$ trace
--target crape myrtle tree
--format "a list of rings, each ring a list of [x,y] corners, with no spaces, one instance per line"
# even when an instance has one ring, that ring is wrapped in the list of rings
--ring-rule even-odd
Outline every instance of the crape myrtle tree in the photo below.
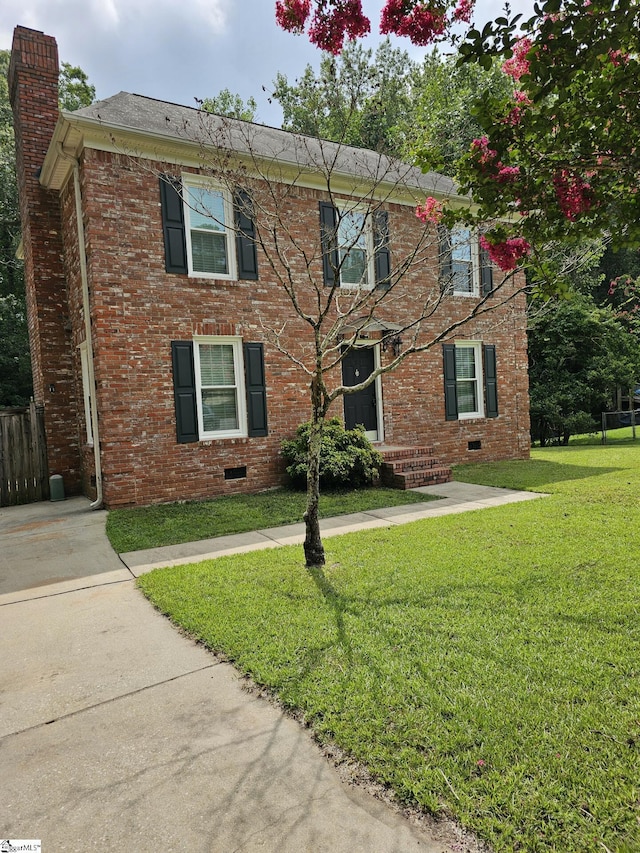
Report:
[[[582,235],[609,234],[614,246],[636,244],[640,237],[640,195],[637,191],[640,172],[640,124],[638,117],[640,82],[640,5],[638,0],[546,0],[537,4],[532,18],[502,16],[478,29],[471,23],[474,0],[386,0],[381,11],[380,31],[408,37],[415,45],[429,45],[450,38],[456,27],[468,28],[459,42],[460,61],[477,61],[487,69],[497,55],[513,85],[507,95],[498,93],[483,100],[475,115],[485,132],[474,140],[458,171],[462,189],[471,191],[478,206],[473,215],[479,220],[492,219],[498,223],[484,237],[489,252],[496,263],[510,259],[522,264],[535,246],[549,239],[579,239]],[[371,23],[363,14],[360,0],[276,0],[276,21],[287,31],[306,34],[314,44],[337,55],[347,39],[357,39],[370,31]]]
[[[185,137],[199,142],[201,154],[200,174],[208,177],[201,190],[171,174],[162,176],[177,190],[203,229],[221,227],[221,214],[216,206],[221,186],[235,200],[234,228],[241,252],[255,246],[261,265],[260,279],[275,283],[284,299],[280,300],[271,292],[263,307],[257,295],[252,304],[265,338],[305,377],[309,391],[310,419],[304,553],[307,567],[321,567],[326,560],[319,527],[320,459],[323,427],[333,405],[345,395],[362,391],[411,356],[429,350],[471,320],[510,305],[526,286],[514,267],[493,276],[492,288],[476,299],[456,301],[456,315],[451,312],[450,294],[453,272],[444,268],[438,276],[440,202],[434,198],[418,207],[416,217],[411,209],[427,187],[443,181],[450,190],[451,182],[436,175],[424,176],[419,170],[385,155],[293,133],[285,134],[200,111],[197,126],[184,126]],[[380,336],[378,341],[386,352],[379,366],[359,384],[347,387],[342,379],[341,362],[357,345],[362,332]],[[388,203],[399,198],[408,203],[414,227],[402,235],[403,252],[396,243],[389,251]],[[326,200],[318,233],[318,205],[307,204],[300,208],[299,197],[310,183]],[[267,307],[284,303],[287,307],[270,320]],[[366,257],[373,241],[375,276]]]

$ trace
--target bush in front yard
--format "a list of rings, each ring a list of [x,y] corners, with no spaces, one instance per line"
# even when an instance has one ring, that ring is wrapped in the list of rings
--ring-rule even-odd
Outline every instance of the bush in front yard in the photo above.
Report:
[[[362,426],[347,431],[338,417],[325,421],[320,462],[320,486],[327,489],[335,489],[348,487],[357,488],[372,484],[377,478],[382,459],[381,454],[373,448],[366,436]],[[304,489],[306,485],[308,444],[311,424],[307,422],[298,426],[295,438],[281,442],[281,449],[287,465],[286,469],[292,484],[296,488]]]

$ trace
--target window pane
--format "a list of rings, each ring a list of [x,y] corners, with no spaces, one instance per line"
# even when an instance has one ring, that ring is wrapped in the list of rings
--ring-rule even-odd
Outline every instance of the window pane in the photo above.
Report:
[[[226,234],[207,233],[200,231],[191,231],[192,258],[194,271],[221,274],[228,274],[226,239]]]
[[[235,386],[235,376],[233,346],[229,344],[200,344],[199,349],[201,386]]]
[[[476,381],[469,381],[465,380],[457,383],[457,394],[458,410],[460,414],[471,413],[478,412],[477,395],[476,391],[477,385]]]
[[[341,270],[341,284],[364,285],[368,284],[366,218],[364,213],[356,211],[349,211],[341,215],[338,230],[338,243],[340,252]]]
[[[347,253],[343,251],[341,253],[341,282],[344,284],[350,284],[359,285],[367,283],[367,275],[366,252],[360,249],[354,249]]]
[[[187,187],[189,210],[189,219],[191,228],[210,230],[221,232],[225,231],[224,201],[223,192],[190,186]]]
[[[235,389],[219,389],[215,390],[202,390],[203,424],[205,432],[235,430],[239,428],[236,397]]]
[[[350,211],[341,215],[338,230],[338,241],[340,246],[347,249],[356,248],[366,249],[365,214],[355,211]]]
[[[453,291],[460,293],[473,293],[472,264],[453,261],[452,264],[452,273]]]
[[[464,261],[471,262],[472,257],[471,250],[471,231],[467,228],[454,228],[451,233],[451,249],[453,261]]]
[[[456,378],[461,379],[468,379],[476,377],[475,360],[475,350],[471,347],[456,347],[455,351],[456,367]]]

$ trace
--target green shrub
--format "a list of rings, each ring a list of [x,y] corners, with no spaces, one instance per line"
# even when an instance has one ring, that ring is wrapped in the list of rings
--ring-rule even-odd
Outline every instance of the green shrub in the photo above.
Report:
[[[377,477],[382,460],[381,454],[373,448],[366,436],[362,425],[347,431],[339,418],[335,417],[325,421],[324,427],[320,460],[320,486],[326,489],[335,489],[347,487],[357,488],[372,484]],[[294,488],[306,488],[308,443],[310,434],[311,425],[308,421],[298,427],[294,439],[282,441],[281,450],[287,464],[287,472]]]

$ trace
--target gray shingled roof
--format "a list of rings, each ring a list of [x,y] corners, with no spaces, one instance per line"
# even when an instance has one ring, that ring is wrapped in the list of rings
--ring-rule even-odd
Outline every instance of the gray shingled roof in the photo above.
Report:
[[[265,126],[210,114],[200,110],[125,92],[120,93],[72,113],[63,113],[65,118],[87,120],[111,128],[128,130],[162,139],[215,146],[222,149],[248,153],[257,158],[297,166],[304,170],[326,170],[329,165],[334,173],[382,182],[400,183],[425,193],[434,193],[441,196],[457,196],[456,184],[449,178],[432,172],[424,173],[417,169],[369,150],[342,145]]]

